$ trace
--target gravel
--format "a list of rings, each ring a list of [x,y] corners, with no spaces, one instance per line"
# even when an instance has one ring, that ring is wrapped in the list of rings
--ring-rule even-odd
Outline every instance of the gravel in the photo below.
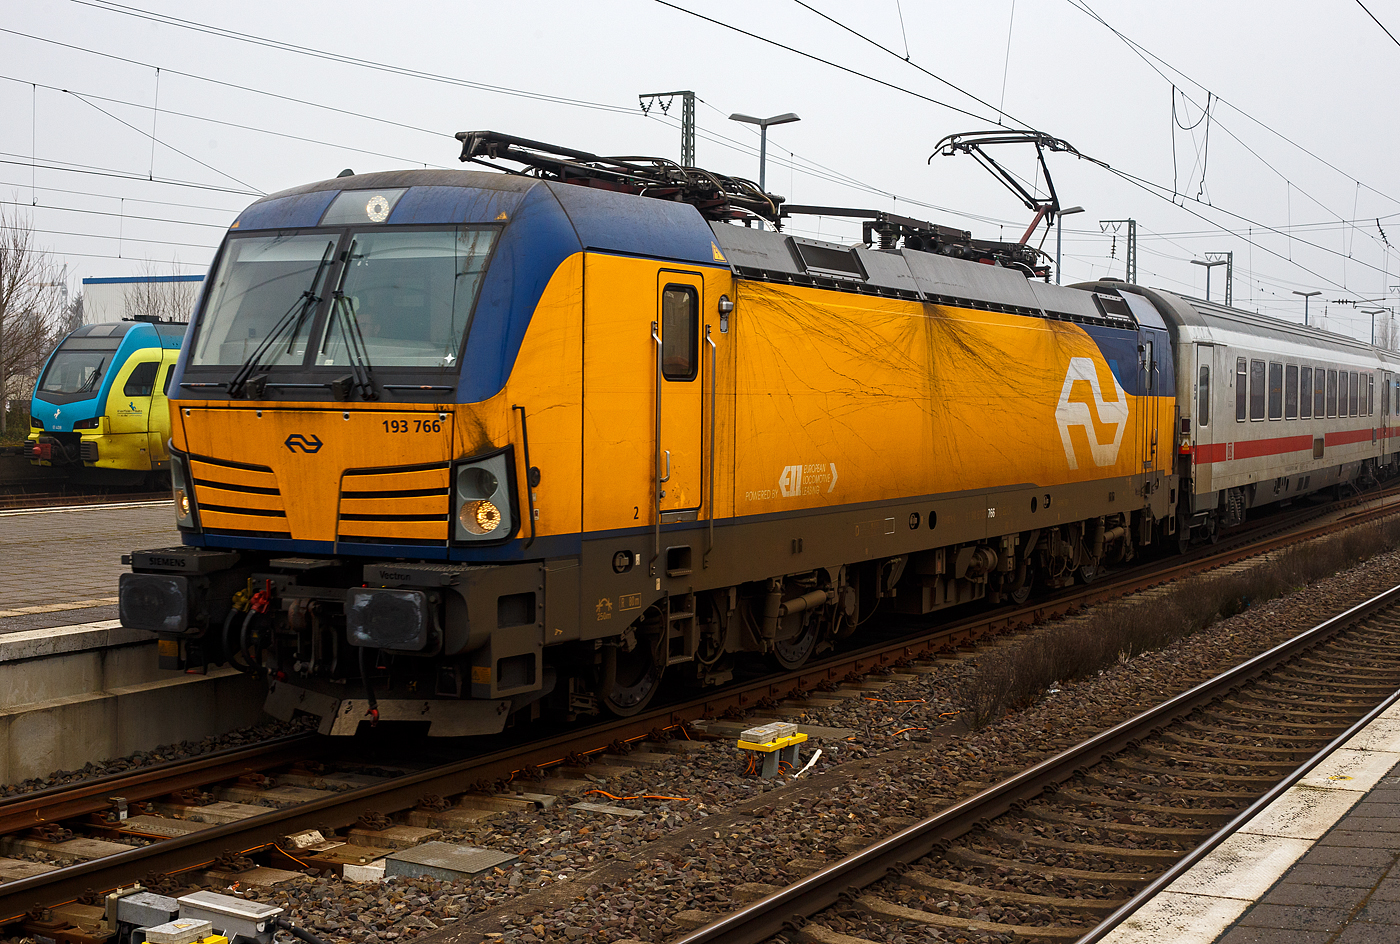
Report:
[[[947,661],[916,677],[896,674],[890,687],[826,707],[813,697],[800,721],[856,731],[852,738],[815,741],[823,755],[800,781],[789,774],[767,781],[745,774],[745,759],[729,740],[711,741],[663,766],[635,768],[588,785],[593,792],[576,798],[645,810],[644,818],[623,818],[568,809],[569,799],[536,813],[507,813],[440,838],[519,854],[519,864],[457,882],[397,878],[361,886],[330,876],[311,876],[290,887],[246,887],[239,893],[287,908],[290,919],[332,940],[368,944],[417,938],[465,922],[502,942],[657,942],[672,939],[688,927],[676,919],[686,911],[718,915],[773,886],[789,884],[821,866],[935,812],[1041,757],[1061,751],[1399,582],[1400,554],[1392,552],[1273,601],[1263,603],[1164,649],[1120,662],[1089,679],[1053,686],[1036,705],[971,733],[956,723],[958,678],[976,670],[975,660]],[[1083,898],[1124,898],[1129,890],[1108,882],[1054,880],[1013,870],[1000,875],[953,863],[959,881],[1055,896],[1070,888]],[[882,941],[1003,940],[998,936],[945,931],[848,910],[821,921],[837,931]],[[1012,920],[972,899],[885,882],[887,899],[939,914]],[[1183,802],[1161,793],[1159,806],[1183,807],[1181,816],[1134,811],[1117,820],[1108,809],[1085,815],[1155,827],[1201,828]],[[1112,872],[1112,862],[1046,848],[1044,865]],[[1075,925],[1093,922],[1079,914],[1031,908],[1039,923]],[[1045,834],[1071,839],[1078,831],[1049,823]],[[1179,848],[1176,840],[1154,837],[1143,848]],[[1144,786],[1170,777],[1139,774]],[[998,841],[988,837],[981,847],[994,852]],[[1131,789],[1120,789],[1123,800],[1139,799]],[[1213,801],[1196,798],[1191,807],[1209,807]]]

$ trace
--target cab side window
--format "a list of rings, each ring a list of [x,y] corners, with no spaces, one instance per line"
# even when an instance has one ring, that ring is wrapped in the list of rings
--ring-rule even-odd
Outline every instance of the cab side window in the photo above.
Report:
[[[663,290],[661,308],[661,347],[662,373],[667,380],[688,381],[696,377],[698,358],[698,293],[694,287],[669,283]]]
[[[168,393],[175,366],[172,362],[166,369],[162,386],[162,394],[168,397]]]
[[[123,388],[123,395],[130,397],[139,397],[150,396],[154,389],[156,376],[159,366],[158,362],[151,361],[138,364],[131,372]]]

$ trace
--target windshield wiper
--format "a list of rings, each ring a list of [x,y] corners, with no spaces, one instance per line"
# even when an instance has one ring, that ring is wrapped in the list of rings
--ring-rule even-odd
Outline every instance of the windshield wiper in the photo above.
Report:
[[[240,397],[244,395],[251,376],[261,365],[261,358],[290,326],[296,325],[289,339],[288,353],[292,353],[292,346],[308,315],[322,299],[313,293],[333,254],[334,242],[329,241],[309,286],[276,323],[268,334],[243,363],[227,386],[230,397]]]
[[[333,313],[339,316],[341,323],[341,330],[344,335],[356,386],[360,389],[363,399],[372,401],[379,398],[372,379],[372,367],[354,307],[353,301],[337,289],[333,297]]]
[[[96,383],[101,378],[106,359],[105,356],[98,364],[83,385],[79,388],[78,392],[89,392],[95,389]]]
[[[351,244],[337,282],[332,294],[331,319],[338,319],[345,343],[353,375],[331,383],[332,394],[339,398],[348,398],[350,391],[349,381],[359,389],[364,400],[378,400],[372,377],[372,368],[352,300],[342,292],[351,265],[355,259],[355,251],[358,243],[356,239]],[[324,336],[322,353],[330,341],[331,331],[328,323]]]

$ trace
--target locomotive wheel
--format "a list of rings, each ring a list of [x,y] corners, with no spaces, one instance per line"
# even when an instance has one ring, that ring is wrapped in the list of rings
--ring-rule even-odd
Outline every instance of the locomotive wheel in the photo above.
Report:
[[[1024,605],[1030,597],[1033,589],[1033,583],[1034,577],[1033,572],[1028,573],[1020,588],[1010,592],[1005,595],[1005,599],[1014,605],[1019,606]]]
[[[664,667],[658,655],[654,641],[643,636],[629,653],[618,646],[604,647],[601,677],[598,694],[605,708],[617,717],[629,717],[640,712],[649,704],[659,687]]]
[[[803,665],[814,652],[825,621],[811,613],[798,634],[790,638],[776,641],[770,654],[772,662],[778,667],[785,670],[794,670]]]

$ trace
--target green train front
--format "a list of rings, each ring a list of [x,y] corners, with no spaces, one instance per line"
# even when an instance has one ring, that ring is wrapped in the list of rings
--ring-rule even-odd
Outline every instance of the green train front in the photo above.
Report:
[[[581,252],[586,243],[714,264],[709,229],[691,207],[492,173],[415,171],[342,178],[275,195],[253,205],[235,221],[216,258],[173,384],[172,474],[183,547],[136,552],[120,587],[122,623],[159,633],[164,665],[178,669],[226,661],[269,680],[268,712],[287,719],[298,710],[320,715],[324,733],[349,734],[365,719],[427,721],[434,736],[499,732],[511,714],[553,693],[581,710],[597,710],[586,684],[569,693],[545,660],[545,646],[579,639],[578,429],[570,439],[542,413],[564,401],[579,409],[579,367],[550,336],[580,323]],[[553,495],[574,498],[532,509],[543,466],[555,477]],[[573,666],[597,661],[595,645],[559,657]],[[563,462],[526,464],[529,447]]]

